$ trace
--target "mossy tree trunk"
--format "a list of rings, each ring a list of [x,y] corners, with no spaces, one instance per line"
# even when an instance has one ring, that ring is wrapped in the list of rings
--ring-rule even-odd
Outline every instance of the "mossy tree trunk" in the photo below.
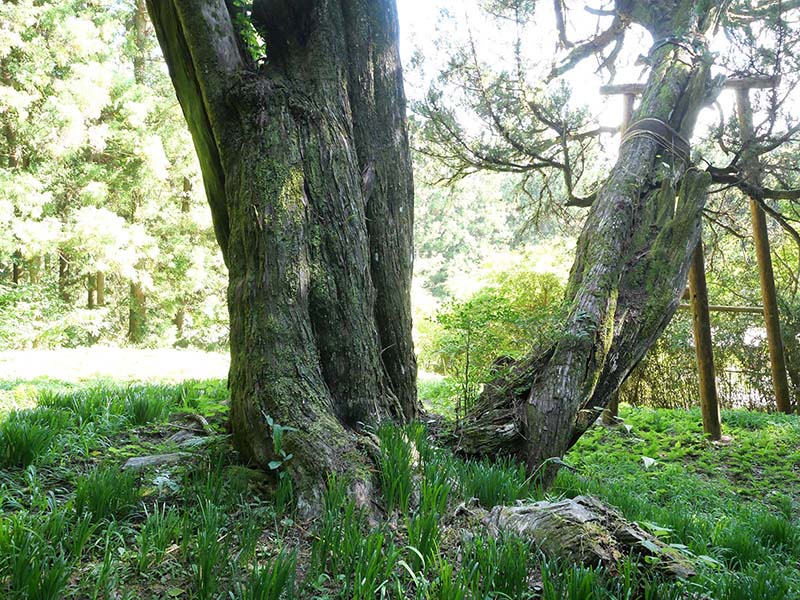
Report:
[[[667,325],[675,311],[685,286],[692,253],[698,241],[701,214],[710,177],[695,169],[689,169],[651,137],[637,135],[621,145],[619,158],[592,206],[579,239],[565,298],[569,310],[561,338],[554,346],[531,355],[483,392],[461,430],[461,449],[469,454],[511,453],[526,461],[530,473],[537,472],[547,484],[557,471],[555,457],[562,457],[602,412],[618,388]],[[662,120],[689,140],[700,108],[709,101],[711,57],[703,34],[713,27],[717,13],[716,5],[683,1],[659,2],[643,0],[627,3],[627,17],[648,29],[656,40],[668,40],[655,46],[651,54],[652,70],[633,121],[648,117]]]
[[[245,457],[265,467],[277,457],[270,422],[298,429],[284,436],[282,450],[293,455],[286,467],[305,493],[314,491],[331,472],[358,474],[364,462],[357,432],[384,419],[404,420],[417,414],[409,300],[411,274],[413,197],[402,82],[397,45],[397,17],[393,0],[320,0],[255,2],[253,16],[267,43],[267,59],[257,64],[249,57],[224,0],[147,0],[149,10],[197,150],[217,236],[229,273],[228,299],[231,330],[231,425],[236,446]]]

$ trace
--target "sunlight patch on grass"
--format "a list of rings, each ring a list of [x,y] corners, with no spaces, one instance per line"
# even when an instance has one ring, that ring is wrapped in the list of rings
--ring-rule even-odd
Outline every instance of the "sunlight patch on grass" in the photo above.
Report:
[[[112,379],[116,381],[182,381],[186,379],[196,379],[223,378],[227,376],[229,358],[227,354],[207,352],[196,350],[158,349],[132,349],[96,346],[88,348],[12,351],[0,352],[0,381],[31,381],[43,378],[71,383],[97,379]]]

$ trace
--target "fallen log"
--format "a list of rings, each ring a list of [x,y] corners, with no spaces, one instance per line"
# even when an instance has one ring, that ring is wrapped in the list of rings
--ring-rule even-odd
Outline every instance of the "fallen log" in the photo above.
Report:
[[[543,501],[517,506],[497,506],[488,511],[478,510],[478,516],[489,532],[496,536],[502,533],[511,533],[535,543],[547,557],[587,566],[601,566],[613,573],[618,572],[621,561],[630,554],[645,559],[665,575],[682,579],[696,575],[690,558],[676,548],[670,546],[642,529],[639,525],[628,521],[615,509],[590,496],[579,496],[554,502]]]

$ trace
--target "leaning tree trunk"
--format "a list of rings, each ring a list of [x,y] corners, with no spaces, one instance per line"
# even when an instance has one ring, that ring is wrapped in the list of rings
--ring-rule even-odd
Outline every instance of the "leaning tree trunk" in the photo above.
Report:
[[[599,192],[579,238],[565,298],[568,313],[563,332],[555,345],[520,362],[503,378],[487,386],[461,431],[461,450],[471,454],[510,453],[526,461],[528,470],[549,483],[556,471],[558,462],[549,459],[563,456],[592,423],[671,319],[685,286],[692,251],[698,242],[700,218],[710,178],[668,153],[654,136],[638,135],[627,139],[621,146],[619,159]],[[712,27],[717,9],[707,4],[703,9],[692,2],[655,2],[644,0],[632,3],[631,16],[650,30],[657,42],[651,57],[653,68],[634,119],[657,118],[689,140],[697,114],[712,93],[709,72],[711,59],[703,33]]]
[[[245,457],[264,466],[288,453],[293,457],[283,465],[305,492],[316,490],[328,472],[365,473],[356,431],[386,419],[403,420],[417,413],[408,291],[410,287],[413,201],[394,1],[343,0],[265,1],[253,5],[253,21],[266,40],[268,58],[257,66],[246,54],[225,0],[148,0],[148,7],[198,153],[218,239],[229,271],[231,425],[235,444]],[[273,444],[272,424],[296,428],[283,436],[281,449]]]

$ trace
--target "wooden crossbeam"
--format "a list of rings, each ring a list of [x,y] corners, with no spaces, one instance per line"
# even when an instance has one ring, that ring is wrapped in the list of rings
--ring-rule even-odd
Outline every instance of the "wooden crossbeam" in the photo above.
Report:
[[[751,78],[730,78],[725,80],[723,84],[723,89],[769,89],[777,86],[780,82],[780,77],[753,77]],[[639,95],[645,90],[645,84],[641,83],[631,83],[627,84],[617,84],[605,85],[600,87],[600,93],[604,95]]]
[[[709,305],[707,309],[711,312],[731,313],[742,314],[752,314],[763,315],[763,307],[757,306],[744,306],[722,305]],[[682,310],[691,310],[691,304],[687,303],[682,303],[677,307]]]

